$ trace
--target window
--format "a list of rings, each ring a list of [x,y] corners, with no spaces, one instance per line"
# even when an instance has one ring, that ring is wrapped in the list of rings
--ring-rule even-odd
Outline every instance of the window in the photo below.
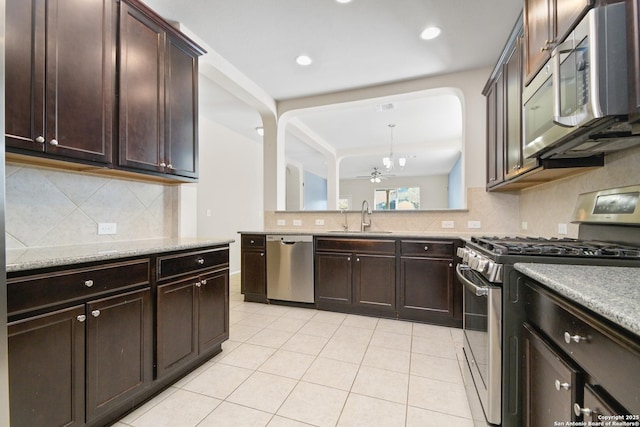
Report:
[[[374,210],[413,210],[420,209],[420,187],[400,187],[402,188],[382,189],[376,189],[374,193]]]

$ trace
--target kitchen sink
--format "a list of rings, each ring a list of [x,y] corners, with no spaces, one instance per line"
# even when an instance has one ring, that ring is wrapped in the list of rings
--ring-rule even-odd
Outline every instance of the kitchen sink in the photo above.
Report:
[[[342,230],[330,230],[329,233],[344,234],[389,234],[393,232],[391,231],[382,231],[378,230],[372,231],[366,231],[350,230],[346,231]]]

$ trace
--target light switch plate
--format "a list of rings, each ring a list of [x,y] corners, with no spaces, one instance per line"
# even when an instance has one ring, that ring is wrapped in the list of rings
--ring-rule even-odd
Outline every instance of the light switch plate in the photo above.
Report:
[[[98,235],[111,235],[116,234],[117,230],[117,226],[116,223],[98,223]]]
[[[293,226],[302,226],[302,220],[298,219],[294,219],[293,222]]]
[[[481,221],[468,221],[468,228],[471,229],[480,229],[481,227]]]
[[[441,226],[444,229],[451,229],[455,227],[455,225],[454,221],[442,221]]]
[[[315,221],[315,225],[319,226],[323,226],[325,224],[324,219],[316,219]]]
[[[568,230],[567,225],[568,224],[560,223],[558,225],[558,234],[565,235],[569,234],[568,233]]]
[[[286,224],[286,220],[284,219],[278,219],[277,221],[277,225],[280,226],[285,226]]]

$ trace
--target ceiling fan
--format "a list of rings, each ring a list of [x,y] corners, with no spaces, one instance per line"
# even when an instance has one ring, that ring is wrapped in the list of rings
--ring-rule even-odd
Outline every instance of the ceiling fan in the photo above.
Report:
[[[378,167],[373,167],[371,172],[370,175],[364,175],[355,177],[358,178],[365,178],[369,179],[372,183],[379,183],[384,179],[394,176],[394,175],[383,174]]]

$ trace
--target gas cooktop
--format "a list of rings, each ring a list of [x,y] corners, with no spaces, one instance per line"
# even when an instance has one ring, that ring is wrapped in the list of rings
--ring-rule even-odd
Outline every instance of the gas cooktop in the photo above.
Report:
[[[621,245],[609,242],[592,241],[568,238],[519,237],[500,237],[482,236],[471,238],[471,242],[493,254],[500,255],[533,255],[610,258],[631,259],[640,259],[640,247]]]

